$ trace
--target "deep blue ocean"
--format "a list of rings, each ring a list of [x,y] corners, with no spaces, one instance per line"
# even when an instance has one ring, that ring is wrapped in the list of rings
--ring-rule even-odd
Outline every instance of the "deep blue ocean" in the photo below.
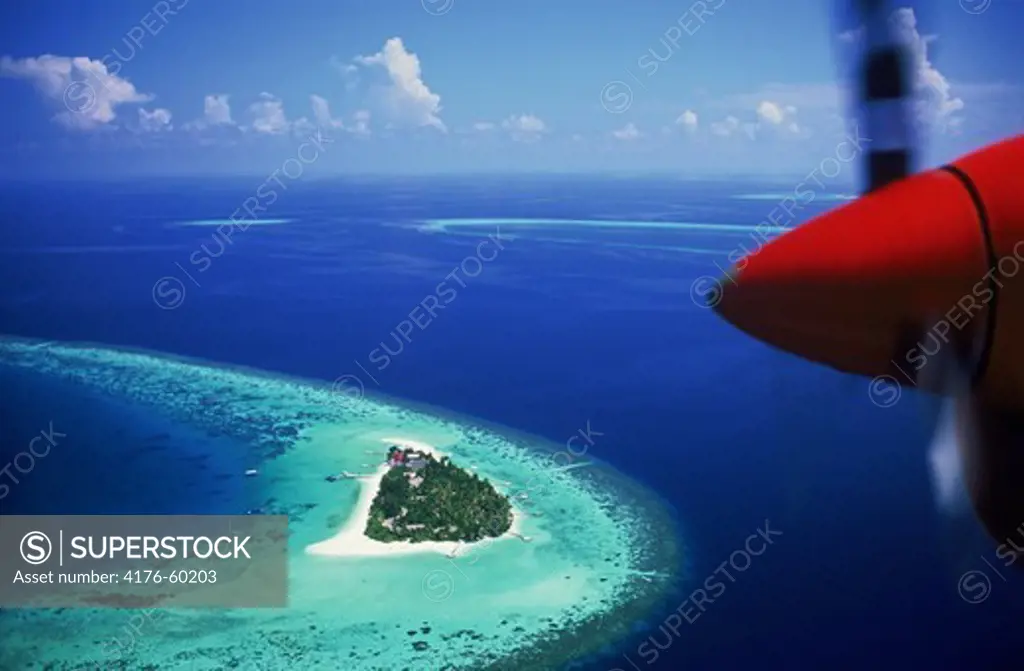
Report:
[[[291,222],[236,230],[226,247],[213,240],[214,227],[179,226],[179,222],[228,218],[263,180],[252,178],[0,186],[0,332],[20,336],[138,347],[329,381],[351,374],[371,391],[433,405],[563,442],[587,424],[603,435],[589,452],[660,493],[673,507],[684,540],[688,576],[682,601],[766,523],[781,534],[695,619],[670,637],[655,632],[662,649],[653,664],[629,641],[593,669],[635,669],[1003,668],[1020,659],[1024,582],[1009,569],[1002,580],[984,561],[996,562],[994,548],[979,546],[973,566],[991,577],[991,591],[981,603],[971,603],[957,591],[964,563],[951,561],[941,517],[936,511],[927,463],[929,408],[909,394],[887,409],[870,402],[867,382],[819,367],[755,342],[691,300],[691,285],[698,276],[718,276],[729,252],[752,238],[723,230],[556,225],[498,227],[505,247],[462,287],[425,328],[415,327],[384,371],[371,368],[369,354],[383,343],[395,352],[395,330],[496,228],[490,224],[431,232],[416,227],[429,219],[512,218],[634,220],[752,225],[765,219],[778,200],[735,198],[739,195],[792,192],[793,185],[552,176],[346,179],[293,183],[265,215]],[[74,393],[57,400],[5,376],[0,418],[5,464],[38,432],[42,417],[74,423],[55,412],[75,413]],[[61,510],[62,501],[32,496],[110,448],[99,444],[76,448],[75,458],[52,455],[0,504],[5,514]],[[154,480],[120,459],[103,467],[124,485],[125,506]],[[168,276],[184,291],[173,310],[154,302],[154,284]],[[89,480],[65,491],[67,505],[89,499]],[[801,219],[839,204],[819,199],[801,212]],[[202,272],[189,258],[204,246],[210,261]]]

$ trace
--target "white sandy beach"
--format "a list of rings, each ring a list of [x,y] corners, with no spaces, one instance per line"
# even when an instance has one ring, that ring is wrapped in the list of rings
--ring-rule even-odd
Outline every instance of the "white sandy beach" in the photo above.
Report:
[[[171,609],[146,635],[145,645],[119,649],[125,668],[221,669],[233,661],[247,668],[292,668],[328,669],[479,668],[495,664],[512,668],[560,668],[585,651],[609,645],[637,620],[636,604],[674,593],[679,565],[673,521],[656,496],[608,468],[599,477],[576,477],[580,470],[554,467],[549,455],[559,446],[539,438],[483,429],[476,420],[330,393],[319,380],[309,383],[262,372],[93,345],[70,345],[0,338],[0,373],[26,377],[49,403],[28,409],[44,423],[52,415],[77,428],[76,439],[151,480],[169,472],[195,472],[193,458],[200,453],[217,460],[195,478],[171,478],[162,490],[138,499],[138,505],[172,507],[182,500],[223,504],[223,512],[259,506],[272,515],[304,510],[289,521],[287,609],[259,608],[217,610]],[[447,453],[459,464],[493,479],[503,492],[517,492],[514,502],[532,542],[483,540],[449,563],[438,546],[404,547],[366,542],[356,504],[364,511],[378,489],[369,476],[381,466],[390,443]],[[13,632],[0,647],[0,668],[23,668],[27,659],[40,668],[80,668],[104,663],[103,631],[116,636],[126,616],[111,609],[11,609],[0,611],[0,626]],[[137,492],[119,489],[120,477],[86,454],[65,472],[106,484],[111,502],[136,501]],[[323,476],[348,470],[367,474],[366,486],[350,481],[324,482]],[[241,464],[257,473],[223,481],[220,466],[238,471]],[[336,535],[347,522],[346,531],[315,549],[341,556],[308,555],[305,548]],[[283,426],[295,429],[295,440],[281,444]],[[73,391],[66,403],[52,400]],[[208,441],[211,430],[225,440]],[[180,393],[182,383],[195,392]]]
[[[310,555],[340,557],[370,557],[397,556],[428,552],[434,552],[446,555],[467,553],[477,546],[484,546],[497,540],[514,537],[521,532],[523,514],[512,504],[513,521],[509,530],[500,537],[471,543],[425,541],[415,543],[406,541],[385,543],[366,537],[365,531],[369,517],[371,505],[379,489],[382,479],[390,468],[386,463],[380,465],[372,476],[358,478],[362,488],[354,511],[339,532],[329,539],[307,546],[305,552]],[[432,445],[417,440],[393,437],[380,439],[383,443],[421,451],[432,455],[437,459],[447,456]]]

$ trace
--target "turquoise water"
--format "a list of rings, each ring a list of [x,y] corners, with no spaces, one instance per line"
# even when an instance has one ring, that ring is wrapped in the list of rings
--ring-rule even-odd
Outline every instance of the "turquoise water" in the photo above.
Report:
[[[106,640],[123,634],[130,618],[145,624],[124,658],[128,668],[158,667],[162,669],[281,668],[341,669],[552,668],[629,635],[631,626],[678,584],[679,544],[672,519],[656,495],[589,457],[584,443],[574,442],[574,455],[543,440],[461,418],[356,393],[344,394],[311,382],[150,353],[93,346],[0,339],[0,360],[20,376],[59,382],[82,396],[118,403],[166,425],[205,465],[194,469],[197,478],[220,483],[209,487],[177,481],[161,486],[161,469],[133,463],[132,472],[149,474],[123,483],[114,498],[149,501],[140,509],[161,510],[175,497],[186,497],[199,505],[217,499],[216,512],[253,512],[290,515],[290,606],[285,610],[185,611],[5,611],[0,622],[12,635],[0,655],[4,668],[30,659],[39,667],[79,663],[84,655],[100,662],[112,660]],[[325,476],[343,471],[361,472],[381,454],[386,436],[428,442],[509,492],[523,516],[522,531],[530,540],[504,538],[469,549],[453,558],[431,552],[392,557],[358,558],[309,556],[304,548],[334,535],[352,512],[361,486],[358,480],[325,481]],[[108,456],[101,445],[83,446],[79,438],[78,456],[106,462],[111,484],[120,481],[113,461],[141,455],[116,443]],[[165,444],[150,464],[163,464],[168,480],[176,473]],[[74,437],[82,416],[62,430]],[[241,477],[242,468],[257,468],[258,477]],[[88,421],[103,423],[93,408]],[[126,422],[110,413],[107,424]],[[126,445],[141,438],[120,436]]]
[[[421,226],[422,230],[446,231],[460,227],[515,227],[532,228],[571,227],[668,230],[683,230],[745,233],[755,231],[755,224],[747,225],[712,223],[655,221],[576,219],[534,219],[500,218],[461,218],[457,219],[428,219]]]
[[[294,219],[280,218],[273,218],[251,219],[248,218],[237,223],[230,219],[212,219],[194,220],[178,222],[174,225],[181,226],[211,227],[228,226],[243,226],[274,225],[290,223]]]
[[[456,219],[431,219],[421,222],[417,227],[419,231],[478,237],[483,233],[498,231],[502,239],[514,240],[523,236],[534,242],[595,246],[627,250],[645,250],[698,255],[727,256],[734,248],[724,246],[720,247],[665,243],[639,243],[615,239],[571,237],[563,234],[584,229],[598,229],[610,233],[648,230],[652,232],[679,232],[681,242],[694,240],[689,234],[704,236],[701,240],[721,242],[723,236],[761,236],[755,225],[663,221],[532,218],[460,218]],[[774,226],[772,234],[777,235],[791,229]]]
[[[749,200],[782,201],[787,198],[793,200],[796,194],[793,192],[768,192],[766,193],[742,194],[733,196],[734,199],[741,200]],[[812,200],[829,202],[852,201],[858,197],[854,194],[826,193],[814,193]]]

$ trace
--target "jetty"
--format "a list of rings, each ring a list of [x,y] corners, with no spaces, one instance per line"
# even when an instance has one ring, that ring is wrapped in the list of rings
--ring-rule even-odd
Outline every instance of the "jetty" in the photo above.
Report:
[[[329,475],[324,479],[329,482],[334,482],[341,479],[360,479],[373,477],[373,474],[362,474],[352,473],[348,471],[344,471],[338,475]]]

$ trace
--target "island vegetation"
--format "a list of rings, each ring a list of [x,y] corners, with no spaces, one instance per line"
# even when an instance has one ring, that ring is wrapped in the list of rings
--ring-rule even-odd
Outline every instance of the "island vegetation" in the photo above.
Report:
[[[513,519],[511,502],[487,481],[476,474],[456,467],[447,456],[437,460],[433,455],[392,446],[388,453],[389,470],[382,479],[379,490],[371,505],[366,531],[368,537],[382,542],[409,541],[413,542],[436,541],[476,542],[485,538],[501,536],[510,529]]]

